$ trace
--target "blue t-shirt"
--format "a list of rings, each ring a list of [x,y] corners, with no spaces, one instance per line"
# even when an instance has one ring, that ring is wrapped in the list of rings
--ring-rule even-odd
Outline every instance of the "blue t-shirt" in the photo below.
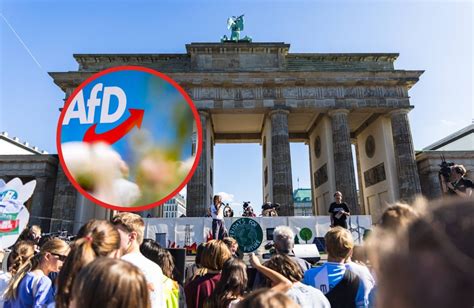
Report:
[[[347,269],[345,264],[330,262],[326,262],[323,266],[317,267],[310,269],[304,273],[303,283],[314,287],[320,290],[325,294],[326,294],[336,286],[342,279]],[[368,300],[365,295],[366,293],[364,284],[362,280],[360,281],[356,297],[355,299],[356,307],[368,307]]]
[[[45,307],[53,303],[54,303],[54,297],[52,285],[52,282],[48,276],[44,275],[33,274],[32,272],[28,272],[21,281],[18,286],[16,299],[10,299],[5,302],[4,307],[5,308],[41,307]]]

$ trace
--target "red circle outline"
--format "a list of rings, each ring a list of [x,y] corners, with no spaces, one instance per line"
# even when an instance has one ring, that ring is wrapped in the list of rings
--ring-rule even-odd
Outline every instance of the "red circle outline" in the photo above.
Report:
[[[179,193],[190,180],[194,173],[201,157],[202,147],[202,126],[199,114],[192,100],[183,88],[176,82],[168,76],[153,69],[139,66],[127,65],[109,68],[99,72],[95,73],[80,84],[71,94],[64,105],[58,121],[56,136],[56,142],[60,163],[66,176],[76,189],[85,197],[97,205],[99,205],[109,209],[121,211],[129,211],[134,212],[147,210],[161,205],[169,200]],[[185,99],[192,111],[196,125],[198,134],[197,143],[197,150],[193,165],[190,171],[182,183],[174,190],[164,198],[153,203],[137,207],[125,207],[108,204],[94,197],[83,189],[73,178],[67,167],[63,157],[60,138],[63,120],[66,112],[73,98],[87,85],[91,82],[109,73],[111,73],[126,70],[132,70],[150,73],[170,83],[174,88],[178,90]]]

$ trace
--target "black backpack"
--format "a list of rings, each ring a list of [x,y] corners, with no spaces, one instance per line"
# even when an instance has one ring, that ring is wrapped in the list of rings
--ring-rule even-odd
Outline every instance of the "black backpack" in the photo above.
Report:
[[[327,293],[325,295],[328,299],[330,303],[332,308],[349,308],[356,307],[356,303],[355,301],[360,282],[359,277],[355,274],[348,270],[346,270],[342,279],[338,284]]]

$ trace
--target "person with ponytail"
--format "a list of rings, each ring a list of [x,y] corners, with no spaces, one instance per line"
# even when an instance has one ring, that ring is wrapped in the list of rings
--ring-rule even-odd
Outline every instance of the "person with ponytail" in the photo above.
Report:
[[[45,243],[37,254],[30,258],[19,268],[17,272],[10,281],[4,296],[5,300],[4,308],[14,307],[33,307],[46,306],[54,303],[53,287],[53,283],[48,275],[53,272],[59,272],[68,254],[70,249],[68,244],[62,240],[55,238]]]
[[[4,299],[3,295],[12,277],[16,274],[20,267],[24,264],[34,255],[35,251],[35,244],[30,241],[21,241],[17,242],[8,256],[7,263],[7,272],[2,273],[0,276],[0,307],[4,307]]]
[[[64,265],[59,274],[56,298],[56,307],[61,308],[66,308],[70,306],[71,298],[72,286],[76,277],[80,270],[97,258],[102,257],[120,258],[120,235],[114,225],[108,221],[102,220],[101,221],[95,220],[93,224],[86,224],[81,230],[81,236],[76,239],[72,245],[70,254],[66,260]]]

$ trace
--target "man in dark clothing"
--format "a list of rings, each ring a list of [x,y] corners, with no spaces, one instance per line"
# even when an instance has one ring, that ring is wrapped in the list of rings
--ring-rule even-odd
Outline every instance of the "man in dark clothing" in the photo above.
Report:
[[[472,190],[474,186],[472,181],[464,177],[466,173],[466,170],[463,165],[455,165],[451,167],[451,172],[450,181],[446,181],[441,175],[441,182],[442,188],[444,193],[452,196],[469,197],[472,195]]]
[[[336,191],[335,195],[334,193],[335,202],[331,203],[329,210],[331,221],[331,227],[340,226],[347,229],[348,228],[347,221],[346,221],[348,216],[350,216],[350,211],[346,203],[342,201],[342,194],[340,191]]]

